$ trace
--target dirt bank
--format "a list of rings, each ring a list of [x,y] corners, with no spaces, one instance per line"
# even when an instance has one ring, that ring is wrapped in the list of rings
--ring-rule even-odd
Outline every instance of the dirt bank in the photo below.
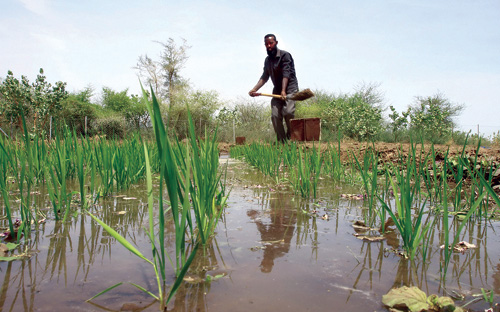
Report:
[[[348,161],[352,153],[361,154],[368,148],[372,148],[374,145],[375,150],[379,152],[380,159],[385,162],[395,161],[400,157],[401,153],[406,156],[410,150],[410,143],[374,143],[376,144],[360,142],[342,142],[340,146],[342,161]],[[484,146],[479,148],[478,155],[481,159],[500,163],[500,147],[496,146]],[[464,146],[454,145],[433,145],[437,155],[443,156],[448,152],[449,156],[461,155]],[[465,155],[472,156],[476,155],[477,146],[467,146],[464,151]],[[229,153],[230,147],[235,145],[230,143],[220,143],[219,147],[222,153]],[[306,143],[298,143],[310,148],[317,146],[318,142],[308,142]],[[324,150],[328,148],[328,146],[333,146],[330,143],[321,143],[321,149]],[[424,144],[424,152],[427,152],[431,150],[431,144]],[[417,145],[417,153],[421,152],[421,145]],[[333,145],[337,149],[337,143],[333,143]]]

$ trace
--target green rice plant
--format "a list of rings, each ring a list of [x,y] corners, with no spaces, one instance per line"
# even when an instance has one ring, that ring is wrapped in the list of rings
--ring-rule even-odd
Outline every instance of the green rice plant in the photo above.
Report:
[[[245,151],[245,161],[251,165],[256,167],[263,173],[268,176],[273,177],[279,182],[280,176],[280,168],[284,159],[283,160],[282,154],[285,148],[282,144],[272,146],[265,144],[255,143],[251,143]]]
[[[334,181],[340,181],[345,175],[345,169],[342,164],[340,154],[340,138],[336,149],[333,145],[329,145],[326,154],[325,159],[329,159],[329,162],[325,161],[325,168],[327,173],[332,177]]]
[[[181,284],[182,280],[195,256],[199,245],[198,241],[193,243],[193,247],[189,254],[186,245],[186,239],[189,232],[193,238],[193,225],[190,218],[190,200],[189,193],[192,186],[191,179],[191,160],[189,147],[186,152],[186,159],[178,159],[166,132],[161,116],[157,99],[152,91],[152,103],[146,102],[153,123],[160,160],[160,183],[158,201],[159,205],[158,220],[158,228],[155,227],[154,201],[152,185],[152,178],[149,153],[145,143],[143,143],[148,196],[149,230],[148,235],[152,249],[153,261],[149,260],[138,250],[124,238],[97,218],[89,213],[92,217],[125,247],[135,255],[149,263],[153,266],[158,286],[158,295],[154,294],[141,286],[131,283],[136,287],[160,301],[160,310],[164,310]],[[175,233],[175,258],[170,257],[166,251],[165,240],[165,227],[166,221],[165,217],[167,213],[171,213],[174,224]],[[166,266],[168,261],[174,269],[176,278],[168,293],[166,289],[167,281]],[[170,206],[164,210],[163,193],[163,187],[164,183],[167,189]],[[123,283],[119,283],[112,286],[90,299],[91,300]],[[145,100],[147,98],[143,90]]]
[[[498,195],[496,193],[491,186],[491,180],[489,181],[485,179],[483,175],[478,174],[477,176],[478,176],[482,185],[485,189],[487,194],[492,198],[495,203],[497,207],[497,208],[490,212],[490,216],[493,216],[500,208],[500,199]]]
[[[21,222],[17,232],[17,241],[19,241],[22,233],[27,237],[30,232],[32,221],[36,220],[36,219],[31,210],[31,190],[34,178],[33,167],[33,161],[31,155],[31,138],[28,134],[25,119],[23,114],[22,118],[24,133],[23,137],[24,149],[19,151],[17,167],[15,168],[19,168],[18,175],[16,175],[20,196],[20,212]],[[24,191],[24,186],[26,182],[26,194]]]
[[[469,197],[467,201],[469,207],[472,207],[475,200],[476,194],[481,195],[485,191],[485,187],[481,180],[480,176],[484,178],[488,174],[488,185],[492,185],[491,184],[493,177],[493,172],[494,168],[492,162],[484,160],[485,161],[480,162],[478,157],[481,146],[481,139],[479,139],[475,155],[472,159],[468,157],[465,157],[463,151],[459,160],[462,166],[468,169],[469,173],[470,179],[472,183],[469,193]],[[488,218],[488,213],[489,197],[487,197],[485,201],[482,201],[478,210],[477,216],[480,218]]]
[[[114,181],[113,160],[114,154],[109,146],[103,139],[99,139],[99,143],[94,146],[95,151],[94,154],[97,157],[95,158],[97,165],[97,171],[101,181],[99,189],[99,194],[102,196],[106,196],[110,194],[113,189]]]
[[[311,164],[312,176],[311,178],[312,182],[313,198],[316,199],[317,197],[317,190],[320,178],[322,165],[323,165],[323,160],[320,149],[320,145],[319,144],[317,148],[313,148],[311,153],[309,153],[309,158],[308,162]]]
[[[190,187],[190,193],[197,225],[199,239],[204,246],[207,242],[208,238],[213,235],[216,226],[223,210],[227,196],[222,196],[222,200],[220,206],[216,205],[216,200],[218,193],[218,189],[221,179],[221,173],[219,173],[219,154],[216,141],[217,135],[217,131],[215,131],[212,139],[209,139],[206,132],[204,140],[200,140],[200,144],[197,143],[194,126],[190,112],[188,112],[190,143],[190,148],[193,152],[191,158],[193,174],[193,178]],[[188,156],[182,159],[189,159]]]
[[[492,307],[494,303],[494,294],[495,294],[494,290],[489,290],[489,291],[483,288],[481,288],[481,292],[483,296],[483,300],[484,300]]]
[[[81,208],[84,209],[86,208],[86,203],[85,180],[86,172],[84,169],[84,156],[83,145],[78,143],[76,139],[76,133],[74,133],[73,138],[74,145],[74,149],[76,156],[78,180],[79,184],[80,192],[80,200]],[[83,138],[80,139],[83,140]]]
[[[360,163],[354,153],[352,153],[354,160],[362,179],[365,192],[368,203],[368,215],[364,220],[367,225],[371,227],[373,226],[376,220],[377,213],[376,208],[376,202],[378,187],[378,158],[374,150],[366,150],[364,154],[363,160],[363,164]],[[381,213],[385,216],[384,212]],[[382,223],[385,221],[382,219]],[[385,211],[384,209],[381,210]]]
[[[438,166],[436,162],[436,154],[435,150],[434,145],[431,145],[430,155],[427,156],[421,166],[421,174],[424,185],[427,191],[428,197],[430,203],[438,203],[442,202],[442,186],[443,180],[439,178],[439,171]],[[427,166],[430,162],[430,168]]]
[[[298,156],[298,161],[295,167],[297,168],[293,168],[289,171],[288,182],[290,183],[296,194],[300,193],[303,198],[309,198],[311,190],[311,174],[310,165],[305,159],[304,153],[302,149],[299,149]]]
[[[3,155],[0,158],[0,190],[4,203],[5,208],[5,212],[9,227],[9,233],[14,233],[14,223],[12,219],[10,203],[9,196],[8,182],[9,172],[9,168],[14,168],[14,164],[9,154],[8,147],[7,149],[2,137],[0,137],[0,155]]]
[[[45,167],[45,175],[48,181],[50,176],[50,182],[47,182],[47,187],[50,199],[52,203],[54,216],[57,221],[61,219],[60,215],[64,210],[63,220],[66,220],[69,213],[71,197],[68,194],[66,185],[68,161],[67,149],[63,146],[60,138],[58,134],[56,134],[55,143],[53,154],[52,162]]]
[[[450,240],[450,229],[448,225],[449,224],[448,220],[449,216],[448,209],[448,199],[447,183],[445,183],[443,193],[444,194],[443,201],[443,220],[444,242],[444,261],[440,262],[440,269],[441,277],[445,282],[447,273],[448,266],[450,262],[453,251],[454,246],[459,242],[461,233],[463,229],[471,217],[477,210],[480,204],[487,193],[484,193],[479,196],[463,218],[454,234],[454,236],[451,244],[449,244]],[[444,169],[446,169],[446,164]]]
[[[396,210],[394,213],[380,195],[378,197],[382,205],[394,222],[403,242],[403,248],[407,256],[413,261],[421,243],[425,242],[424,239],[431,223],[423,224],[422,220],[425,210],[426,200],[417,212],[415,219],[413,209],[416,199],[417,189],[421,187],[419,182],[420,177],[417,173],[415,157],[414,153],[408,156],[405,171],[400,168],[392,171],[395,177],[395,182],[387,169],[386,174],[390,182],[394,196]]]

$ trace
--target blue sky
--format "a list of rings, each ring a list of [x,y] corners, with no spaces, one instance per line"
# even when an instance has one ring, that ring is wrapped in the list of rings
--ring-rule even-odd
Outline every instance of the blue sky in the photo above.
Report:
[[[394,105],[399,112],[414,103],[415,96],[430,96],[440,92],[454,103],[464,104],[466,108],[457,121],[463,130],[474,129],[489,134],[500,130],[500,15],[500,0],[420,0],[284,1],[147,1],[3,0],[0,12],[0,77],[5,77],[9,69],[17,76],[26,75],[32,82],[41,66],[51,83],[59,80],[67,82],[69,91],[78,91],[91,84],[99,92],[103,86],[119,91],[128,88],[131,93],[140,93],[135,65],[140,54],[157,58],[162,48],[156,41],[166,42],[170,37],[180,43],[183,37],[192,48],[188,52],[190,58],[181,74],[197,89],[218,91],[222,99],[230,102],[246,96],[260,76],[265,56],[263,34],[276,33],[279,47],[293,54],[300,88],[320,89],[331,93],[352,92],[357,84],[376,83],[385,95],[386,105]],[[270,92],[272,88],[269,83],[260,90]]]

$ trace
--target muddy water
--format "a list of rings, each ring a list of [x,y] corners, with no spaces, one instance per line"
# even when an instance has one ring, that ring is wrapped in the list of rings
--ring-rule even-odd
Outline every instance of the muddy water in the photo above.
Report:
[[[435,293],[441,295],[454,291],[464,295],[466,300],[457,303],[464,304],[484,289],[494,289],[500,295],[500,252],[499,223],[472,224],[466,228],[463,239],[479,246],[462,254],[454,254],[448,270],[447,283],[443,284],[439,277],[439,265],[442,260],[439,239],[441,228],[439,224],[433,229],[428,261],[424,263],[417,261],[414,266],[390,250],[398,247],[398,239],[393,233],[380,242],[368,242],[355,237],[354,221],[363,219],[366,208],[363,201],[342,199],[341,193],[360,193],[359,189],[344,185],[337,185],[323,179],[317,200],[304,200],[242,163],[229,161],[228,183],[232,188],[228,205],[215,237],[205,249],[200,249],[185,283],[169,306],[169,310],[186,311],[388,311],[381,305],[381,297],[394,286],[417,285],[428,294]],[[127,283],[134,282],[156,293],[155,278],[152,267],[131,254],[85,215],[75,213],[65,225],[49,219],[34,232],[31,239],[22,246],[30,254],[28,259],[0,263],[0,279],[2,286],[0,297],[0,311],[113,311],[141,309],[145,311],[158,311],[158,303]],[[143,228],[148,226],[144,186],[139,185],[117,196],[101,200],[92,211],[139,248],[146,256],[150,257],[149,244]],[[89,303],[84,301],[120,281],[125,283]],[[39,195],[36,203],[42,208],[49,206],[47,196]],[[479,310],[488,307],[483,301],[469,306]],[[209,283],[203,281],[207,275],[218,278]]]

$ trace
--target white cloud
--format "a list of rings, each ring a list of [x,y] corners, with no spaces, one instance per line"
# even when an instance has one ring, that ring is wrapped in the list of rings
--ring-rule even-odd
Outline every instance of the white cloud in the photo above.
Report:
[[[19,0],[23,5],[26,9],[38,15],[45,16],[49,14],[50,12],[49,0]]]

